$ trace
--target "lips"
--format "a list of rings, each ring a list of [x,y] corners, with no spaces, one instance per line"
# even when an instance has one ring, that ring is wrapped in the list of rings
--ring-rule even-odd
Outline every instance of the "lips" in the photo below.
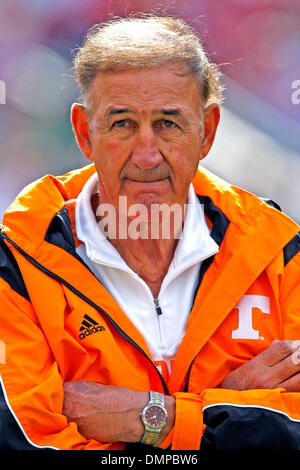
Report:
[[[141,179],[126,177],[125,180],[138,183],[153,183],[162,182],[166,180],[169,180],[169,178],[167,175],[166,177],[153,179],[148,179],[150,178],[145,179]]]
[[[165,180],[168,178],[162,178],[164,179],[148,180],[141,180],[129,179],[129,181],[140,183],[151,183],[160,182]]]

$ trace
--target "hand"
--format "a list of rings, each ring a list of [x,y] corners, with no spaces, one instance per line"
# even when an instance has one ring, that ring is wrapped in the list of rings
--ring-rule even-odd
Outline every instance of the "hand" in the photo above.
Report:
[[[283,388],[289,392],[300,392],[300,341],[283,341],[275,340],[267,349],[248,362],[229,373],[220,386],[222,388],[237,390]]]
[[[80,433],[87,439],[94,439],[102,443],[109,442],[139,442],[143,435],[145,429],[140,417],[140,413],[149,400],[149,393],[145,392],[135,391],[127,388],[109,385],[105,385],[88,381],[73,381],[64,384],[64,396],[63,413],[69,421],[76,422]],[[175,404],[175,400],[173,397],[165,396],[166,407],[169,415],[168,423],[162,431],[156,445],[160,444],[168,434],[174,424]]]

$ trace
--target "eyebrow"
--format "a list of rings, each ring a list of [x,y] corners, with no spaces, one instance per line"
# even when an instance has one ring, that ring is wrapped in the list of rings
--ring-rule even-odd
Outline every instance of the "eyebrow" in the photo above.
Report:
[[[155,113],[163,114],[173,116],[173,115],[177,116],[181,114],[180,113],[179,109],[176,108],[172,109],[167,108],[163,108],[155,111]]]
[[[178,116],[181,114],[179,109],[175,108],[160,108],[162,109],[158,109],[154,110],[154,114],[162,114],[170,116]],[[120,108],[116,107],[110,109],[107,114],[108,117],[119,114],[131,113],[135,112],[132,109],[128,108]]]
[[[132,112],[132,110],[128,108],[113,108],[109,110],[108,115],[108,116],[112,116],[113,115],[125,113]]]

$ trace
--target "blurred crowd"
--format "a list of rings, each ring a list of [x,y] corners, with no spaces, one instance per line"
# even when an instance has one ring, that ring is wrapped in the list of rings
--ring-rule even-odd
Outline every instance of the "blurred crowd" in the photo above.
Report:
[[[86,163],[76,146],[69,119],[70,104],[78,97],[78,90],[72,75],[72,51],[81,44],[85,34],[92,25],[114,16],[124,16],[137,12],[179,15],[200,33],[212,60],[221,66],[227,88],[224,106],[224,125],[220,130],[220,136],[208,166],[228,179],[232,174],[235,183],[253,191],[279,200],[290,215],[300,221],[300,212],[297,202],[300,198],[300,105],[292,102],[293,82],[300,79],[300,0],[175,0],[171,1],[133,0],[0,0],[0,81],[5,84],[5,104],[0,98],[0,183],[1,187],[0,206],[0,218],[6,207],[24,185],[46,173],[59,174]]]

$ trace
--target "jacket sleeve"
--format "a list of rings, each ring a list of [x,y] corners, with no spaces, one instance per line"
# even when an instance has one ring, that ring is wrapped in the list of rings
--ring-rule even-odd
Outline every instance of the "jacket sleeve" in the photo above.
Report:
[[[296,450],[300,450],[300,393],[287,393],[282,389],[262,389],[239,391],[216,388],[214,389],[206,389],[199,395],[181,392],[175,393],[176,401],[176,419],[172,435],[171,450]]]
[[[62,413],[63,399],[63,385],[58,368],[33,309],[17,265],[4,243],[0,243],[0,302],[1,306],[0,325],[0,449],[60,449],[65,450],[74,449],[121,449],[125,446],[121,443],[102,444],[94,440],[87,440],[78,432],[76,424],[68,421]]]
[[[291,393],[279,388],[275,389],[262,389],[239,391],[216,388],[204,390],[200,395],[189,393],[175,393],[176,401],[176,419],[172,434],[172,449],[248,450],[285,450],[300,449],[300,393]],[[284,267],[281,277],[279,297],[282,317],[282,338],[292,340],[300,341],[300,234],[298,234],[287,247],[284,254]]]

